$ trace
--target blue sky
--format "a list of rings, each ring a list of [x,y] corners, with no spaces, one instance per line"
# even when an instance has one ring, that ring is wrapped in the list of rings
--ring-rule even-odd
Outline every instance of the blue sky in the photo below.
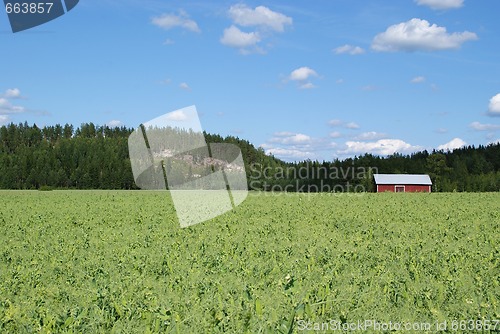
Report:
[[[39,126],[69,123],[76,125],[86,122],[133,127],[168,112],[196,104],[204,130],[212,133],[239,136],[285,160],[345,158],[367,152],[377,154],[406,153],[435,148],[452,149],[466,144],[483,145],[500,140],[500,26],[498,1],[446,0],[353,1],[349,0],[282,1],[227,1],[83,0],[71,12],[42,26],[12,34],[6,13],[0,14],[0,42],[2,46],[2,61],[0,65],[0,123],[21,122],[35,123]]]

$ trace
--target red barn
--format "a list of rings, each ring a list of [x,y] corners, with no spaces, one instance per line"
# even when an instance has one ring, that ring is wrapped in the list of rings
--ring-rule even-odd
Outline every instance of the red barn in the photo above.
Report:
[[[374,174],[375,183],[377,192],[431,192],[432,183],[429,175],[396,174]]]

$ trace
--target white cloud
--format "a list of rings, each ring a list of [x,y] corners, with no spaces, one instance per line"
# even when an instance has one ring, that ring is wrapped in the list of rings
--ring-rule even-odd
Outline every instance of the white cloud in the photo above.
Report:
[[[285,131],[274,133],[272,137],[264,144],[260,146],[265,149],[266,153],[275,155],[286,160],[296,160],[317,158],[315,151],[316,152],[331,148],[326,142],[326,139],[318,138],[314,138],[306,134]]]
[[[170,45],[175,44],[175,41],[171,40],[173,39],[167,38],[163,43],[163,45]]]
[[[179,110],[171,112],[167,114],[166,115],[166,119],[170,121],[185,121],[189,119],[188,115],[182,110]]]
[[[409,82],[414,83],[421,83],[425,82],[426,78],[422,76],[418,76],[414,78]]]
[[[469,126],[473,129],[479,131],[495,131],[500,129],[500,125],[490,124],[483,124],[479,122],[472,122]]]
[[[184,89],[182,90],[187,90],[187,91],[191,90],[190,86],[187,83],[183,82],[179,84],[179,88]]]
[[[247,53],[246,48],[251,47],[255,47],[257,43],[261,42],[261,38],[258,32],[243,32],[236,26],[232,25],[232,26],[224,30],[223,35],[220,39],[220,42],[224,45],[231,47],[240,49],[241,53]]]
[[[350,122],[346,124],[345,127],[349,129],[359,129],[360,127],[357,123],[353,122]]]
[[[3,97],[7,99],[17,99],[22,97],[21,94],[20,90],[18,88],[15,88],[11,89],[7,89],[4,94],[0,94],[0,97]]]
[[[342,133],[338,132],[339,131],[335,131],[333,132],[332,132],[328,135],[332,138],[341,138],[343,136]]]
[[[435,10],[439,10],[454,9],[459,8],[463,6],[464,0],[415,0],[415,2],[419,5],[427,6]]]
[[[309,82],[302,84],[298,87],[301,89],[312,89],[317,87],[313,84],[314,83]]]
[[[246,54],[255,53],[266,54],[265,49],[258,45],[265,37],[269,37],[272,31],[280,32],[284,32],[286,25],[292,25],[293,19],[281,13],[275,12],[264,6],[259,6],[253,9],[243,4],[238,4],[230,7],[228,11],[228,15],[232,20],[234,24],[230,27],[225,29],[220,40],[221,44],[231,47],[238,48],[241,54]],[[239,27],[255,27],[256,31],[246,32],[241,31]]]
[[[365,50],[358,46],[354,46],[346,44],[346,45],[341,46],[334,49],[333,51],[337,54],[342,54],[359,55],[365,53]]]
[[[312,142],[312,138],[309,136],[304,134],[298,133],[283,132],[279,132],[274,134],[274,137],[269,140],[269,142],[274,143],[278,143],[284,145],[302,145],[309,144]]]
[[[387,137],[387,135],[383,133],[380,133],[372,131],[370,132],[365,132],[358,135],[353,138],[354,140],[361,141],[366,141],[382,139]]]
[[[491,98],[490,100],[489,107],[489,115],[494,116],[500,116],[500,93]]]
[[[21,113],[26,112],[26,109],[24,107],[20,106],[13,105],[5,98],[0,98],[0,114],[8,114]]]
[[[428,21],[416,18],[409,20],[409,21],[390,26],[386,31],[375,36],[372,43],[372,47],[375,51],[386,52],[404,51],[408,52],[421,51],[433,51],[454,49],[458,49],[464,42],[479,39],[475,33],[466,31],[459,33],[448,33],[446,28],[438,26],[434,24],[431,25]]]
[[[8,115],[0,115],[0,124],[3,125],[8,123],[10,119]]]
[[[337,119],[333,119],[331,120],[327,123],[331,126],[339,126],[343,124],[343,122],[341,120]]]
[[[500,144],[500,138],[497,139],[488,143],[488,145],[493,144],[493,145]],[[1,123],[1,119],[0,121]]]
[[[349,141],[345,143],[347,149],[338,151],[341,154],[360,154],[369,153],[379,155],[390,155],[396,153],[410,153],[418,151],[423,148],[419,146],[414,146],[403,141],[398,139],[382,139],[374,142]]]
[[[201,32],[196,22],[188,17],[187,12],[181,11],[179,15],[171,14],[164,14],[160,16],[154,17],[152,19],[152,24],[167,30],[178,27],[197,33]]]
[[[454,138],[449,142],[438,146],[438,150],[444,150],[446,151],[455,149],[460,148],[467,145],[467,143],[461,139],[459,138]]]
[[[330,125],[332,127],[336,127],[341,126],[348,129],[359,129],[360,127],[357,123],[353,122],[350,122],[346,123],[339,119],[333,119],[329,121],[328,120],[328,125]]]
[[[109,127],[119,127],[123,125],[123,123],[121,121],[117,120],[113,120],[109,121],[106,125]]]
[[[292,71],[288,78],[289,80],[297,82],[300,89],[307,89],[316,88],[316,86],[308,80],[313,77],[318,77],[318,75],[316,71],[308,67],[301,67]]]
[[[272,154],[282,159],[292,161],[308,159],[323,159],[323,154],[342,153],[350,153],[346,151],[348,150],[342,151],[339,150],[340,145],[336,142],[332,141],[345,136],[339,132],[331,132],[328,137],[313,137],[301,133],[287,132],[275,132],[272,138],[268,139],[264,144],[260,145],[268,154]]]
[[[311,77],[317,77],[318,75],[316,71],[308,67],[301,67],[291,72],[290,77],[289,75],[290,80],[297,81],[305,81],[309,79]]]
[[[10,121],[10,114],[16,114],[28,112],[28,109],[22,106],[12,104],[11,100],[22,99],[26,99],[22,95],[20,90],[17,88],[10,88],[12,89],[7,89],[4,93],[0,93],[0,124],[6,123]]]
[[[266,154],[271,154],[279,158],[285,159],[288,160],[300,160],[311,159],[315,156],[313,152],[299,150],[295,149],[273,148],[264,149]]]
[[[264,6],[259,6],[253,9],[243,4],[238,4],[230,7],[229,11],[229,15],[235,24],[246,27],[251,26],[266,27],[279,32],[283,32],[286,25],[291,25],[293,22],[292,18],[280,13],[275,12]]]

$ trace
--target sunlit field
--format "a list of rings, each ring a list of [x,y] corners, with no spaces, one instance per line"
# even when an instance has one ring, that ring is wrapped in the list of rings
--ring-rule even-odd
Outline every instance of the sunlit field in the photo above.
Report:
[[[184,229],[180,228],[168,192],[117,191],[1,191],[0,216],[0,333],[35,332],[89,333],[94,332],[135,333],[295,333],[313,329],[314,324],[347,324],[370,319],[380,322],[427,323],[461,321],[492,321],[500,318],[500,193],[366,194],[287,194],[251,193],[242,205],[218,218]]]

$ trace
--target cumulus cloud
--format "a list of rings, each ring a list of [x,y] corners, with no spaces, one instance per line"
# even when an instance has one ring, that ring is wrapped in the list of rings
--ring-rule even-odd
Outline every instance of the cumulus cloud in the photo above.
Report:
[[[473,129],[479,131],[495,131],[500,129],[500,125],[492,124],[483,124],[479,122],[472,122],[469,126]]]
[[[182,110],[179,110],[171,112],[167,114],[166,115],[166,119],[170,121],[185,121],[189,119],[188,115]]]
[[[22,113],[26,111],[26,108],[19,106],[13,105],[10,101],[5,98],[0,98],[0,114],[9,114]]]
[[[419,5],[423,6],[427,6],[435,10],[439,10],[454,9],[462,7],[464,3],[464,0],[415,0],[415,2]]]
[[[354,130],[355,129],[359,129],[360,127],[357,123],[353,122],[349,122],[345,123],[345,122],[339,119],[333,119],[329,121],[328,120],[328,125],[330,125],[332,127],[337,127],[341,126],[345,128]]]
[[[265,149],[266,153],[271,154],[286,160],[300,160],[317,158],[316,153],[319,151],[329,147],[325,142],[325,140],[320,138],[315,138],[305,134],[285,131],[283,132],[277,132],[265,143],[260,146]]]
[[[298,83],[300,89],[309,89],[317,87],[311,82],[309,80],[314,77],[318,77],[318,75],[316,71],[308,67],[300,67],[291,72],[289,76],[288,77],[289,80],[294,81]]]
[[[390,26],[386,31],[375,36],[372,43],[372,49],[376,51],[385,52],[389,52],[404,51],[408,52],[421,51],[434,51],[456,49],[460,48],[463,43],[469,41],[478,39],[476,34],[468,31],[452,33],[448,33],[446,28],[438,26],[434,24],[431,25],[428,21],[416,18],[409,20],[409,21]]]
[[[342,133],[338,132],[339,131],[335,131],[333,132],[332,132],[328,135],[332,138],[341,138],[343,136]]]
[[[290,77],[289,75],[290,80],[299,81],[305,81],[309,79],[311,77],[317,77],[318,75],[316,71],[308,67],[301,67],[291,72]]]
[[[246,27],[252,26],[265,27],[278,32],[283,32],[286,25],[292,25],[293,19],[281,13],[275,12],[264,6],[259,6],[253,9],[243,4],[238,4],[230,7],[228,14],[235,24]]]
[[[220,39],[220,42],[224,45],[235,48],[240,49],[240,52],[245,53],[249,52],[248,48],[250,47],[255,49],[257,42],[258,44],[261,40],[260,34],[257,32],[243,32],[237,27],[233,25],[232,26],[224,30],[223,35]]]
[[[350,123],[345,124],[345,127],[349,129],[359,129],[360,127],[357,123],[353,122],[348,122]]]
[[[426,78],[422,76],[418,76],[414,78],[409,82],[414,83],[421,83],[425,82]]]
[[[257,53],[264,54],[265,50],[258,45],[265,37],[269,37],[274,32],[284,32],[285,26],[293,24],[292,18],[278,12],[273,11],[264,6],[260,6],[251,8],[243,4],[238,4],[230,7],[228,11],[228,15],[232,20],[234,24],[230,27],[225,29],[220,40],[221,44],[234,48],[238,48],[241,54]],[[256,31],[244,32],[238,27],[253,27]]]
[[[0,123],[6,123],[12,120],[11,119],[10,115],[24,113],[28,112],[32,112],[32,111],[23,106],[17,105],[18,100],[26,99],[21,93],[20,89],[16,88],[11,88],[0,94]],[[39,112],[39,114],[45,115],[47,112]],[[13,100],[16,101],[16,103],[13,103]]]
[[[492,116],[500,116],[500,93],[491,98],[490,100],[489,107],[489,115]]]
[[[443,150],[448,151],[463,147],[464,146],[468,145],[467,144],[466,142],[459,138],[454,138],[449,142],[438,146],[438,150]]]
[[[199,33],[201,31],[196,22],[188,17],[187,12],[181,11],[179,15],[171,14],[165,14],[152,18],[152,24],[164,29],[168,30],[177,27],[179,27],[190,31]]]
[[[179,88],[184,89],[182,90],[187,90],[187,91],[191,90],[190,86],[187,83],[183,82],[179,84]]]
[[[1,97],[8,99],[17,99],[22,98],[21,93],[21,92],[18,88],[15,88],[11,89],[7,89],[4,94],[0,94],[0,98]]]
[[[369,153],[379,155],[390,155],[396,153],[410,153],[418,151],[422,149],[422,147],[412,145],[403,141],[399,139],[383,139],[373,142],[351,141],[345,142],[346,149],[338,151],[341,154],[360,154]]]
[[[27,112],[26,108],[22,106],[12,104],[10,100],[15,99],[19,99],[23,98],[19,89],[14,88],[12,89],[8,89],[3,93],[0,94],[0,124],[5,124],[11,121],[11,119],[9,115],[22,113]]]
[[[123,125],[123,122],[122,122],[118,120],[113,120],[109,121],[106,125],[109,127],[119,127]]]
[[[365,50],[362,48],[358,46],[354,46],[346,44],[346,45],[341,46],[334,49],[333,52],[337,54],[341,54],[358,55],[365,53]]]
[[[285,145],[300,145],[309,144],[312,142],[312,138],[309,136],[304,134],[298,133],[283,132],[279,132],[274,134],[274,137],[269,140],[269,142],[273,143],[277,143]]]
[[[263,146],[262,146],[265,150],[265,154],[273,155],[279,158],[287,160],[300,160],[311,159],[315,156],[313,152],[299,150],[295,149],[281,148],[267,148],[267,149]]]
[[[353,138],[355,140],[362,141],[366,141],[382,139],[387,137],[388,136],[384,133],[381,133],[372,131],[370,132],[365,132],[358,135]]]
[[[335,127],[335,126],[339,126],[343,124],[342,120],[337,119],[333,119],[328,122],[329,125]]]
[[[302,89],[310,89],[317,88],[315,87],[317,86],[310,82],[309,82],[299,85],[299,88]]]

